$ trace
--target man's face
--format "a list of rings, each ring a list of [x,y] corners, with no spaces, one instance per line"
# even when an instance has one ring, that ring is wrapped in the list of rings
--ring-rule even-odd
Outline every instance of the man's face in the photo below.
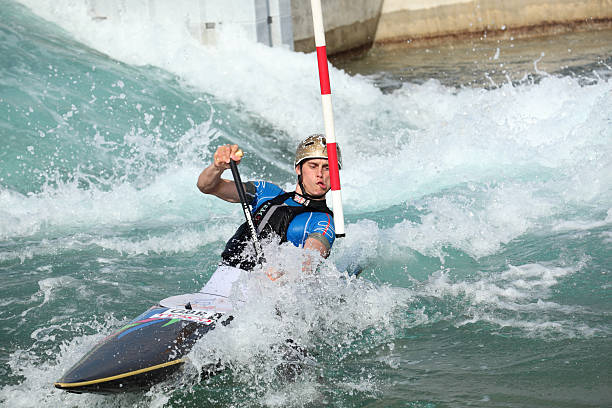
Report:
[[[295,169],[298,175],[302,174],[302,182],[307,192],[301,192],[316,196],[324,194],[330,189],[330,179],[328,161],[327,159],[311,159],[303,162],[302,166],[297,166]]]

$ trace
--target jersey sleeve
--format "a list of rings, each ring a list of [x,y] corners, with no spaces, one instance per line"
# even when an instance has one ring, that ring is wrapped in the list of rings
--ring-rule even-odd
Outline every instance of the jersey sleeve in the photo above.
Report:
[[[254,199],[251,205],[254,211],[264,202],[274,198],[279,195],[285,192],[278,186],[272,183],[264,181],[251,181],[251,182],[255,188],[255,192]]]
[[[328,213],[314,212],[310,212],[301,214],[295,217],[290,224],[287,233],[287,237],[288,241],[292,242],[295,246],[302,247],[308,238],[312,238],[321,242],[329,250],[333,244],[335,237],[335,232],[333,218]]]
[[[328,249],[330,249],[333,244],[335,240],[335,227],[333,219],[330,214],[324,213],[313,213],[313,218],[311,221],[312,226],[308,228],[310,232],[309,233],[307,238],[314,238],[319,240],[325,244],[326,242],[329,246]]]

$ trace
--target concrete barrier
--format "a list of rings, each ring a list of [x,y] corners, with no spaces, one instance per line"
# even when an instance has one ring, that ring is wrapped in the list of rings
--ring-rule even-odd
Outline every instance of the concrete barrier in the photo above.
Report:
[[[538,35],[578,29],[612,28],[612,0],[323,0],[322,5],[328,55],[384,43],[447,41],[449,37],[496,35]],[[120,21],[125,18],[136,18],[164,25],[184,24],[195,38],[205,44],[215,45],[220,29],[235,29],[248,38],[272,46],[282,46],[304,52],[315,51],[310,0],[82,0],[87,3],[92,19],[98,21],[109,19]]]
[[[322,0],[323,17],[326,34],[327,51],[329,55],[358,48],[370,46],[374,41],[383,0]],[[294,49],[297,51],[310,52],[315,50],[311,8],[310,0],[292,0],[291,9],[293,24]]]
[[[393,42],[428,40],[447,37],[458,37],[475,34],[480,35],[484,33],[495,34],[548,34],[560,31],[604,27],[612,27],[612,0],[385,0],[382,9],[374,41],[379,44]]]
[[[249,39],[272,46],[282,46],[293,49],[293,45],[291,9],[291,0],[130,0],[81,0],[86,2],[92,20],[99,21],[110,19],[115,21],[132,20],[144,20],[155,24],[166,25],[185,25],[193,37],[208,45],[216,45],[220,30],[229,29]]]

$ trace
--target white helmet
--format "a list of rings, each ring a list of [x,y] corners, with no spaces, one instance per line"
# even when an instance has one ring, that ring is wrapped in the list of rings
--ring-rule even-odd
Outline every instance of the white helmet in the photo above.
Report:
[[[313,134],[308,137],[299,144],[296,150],[294,165],[296,167],[305,160],[320,158],[328,159],[328,156],[325,136],[321,134]],[[342,160],[339,146],[336,144],[336,148],[338,160],[338,164],[339,170],[342,166]]]

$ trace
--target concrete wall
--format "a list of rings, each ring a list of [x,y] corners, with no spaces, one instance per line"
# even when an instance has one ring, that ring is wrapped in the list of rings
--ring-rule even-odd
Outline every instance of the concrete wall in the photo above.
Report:
[[[357,48],[369,46],[373,43],[377,27],[383,0],[322,0],[322,6],[324,25],[326,32],[326,40],[328,55]],[[291,10],[293,26],[294,50],[306,52],[314,51],[315,47],[310,0],[291,0]]]
[[[247,38],[272,46],[283,46],[293,49],[293,45],[291,9],[291,0],[85,0],[93,21],[111,19],[116,21],[140,19],[163,25],[173,25],[184,24],[192,35],[204,44],[215,45],[220,30],[227,29],[237,30]]]
[[[427,41],[468,35],[499,34],[551,34],[561,29],[572,30],[577,28],[612,27],[612,0],[322,0],[328,55],[382,43]],[[236,29],[250,39],[272,46],[282,46],[304,52],[315,51],[310,0],[82,0],[87,3],[93,20],[136,18],[168,25],[185,24],[192,35],[204,44],[214,45],[220,29]]]
[[[384,0],[381,15],[375,36],[375,43],[411,41],[486,32],[509,32],[533,30],[537,34],[554,33],[556,28],[565,26],[573,29],[576,25],[609,26],[612,19],[612,0]]]

